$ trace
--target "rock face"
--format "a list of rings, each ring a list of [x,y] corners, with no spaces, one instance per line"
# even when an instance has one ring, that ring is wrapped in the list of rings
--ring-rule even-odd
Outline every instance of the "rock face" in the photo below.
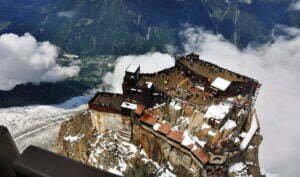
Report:
[[[127,133],[131,134],[131,130],[132,128],[131,124],[130,117],[120,115],[120,114],[109,113],[101,112],[93,111],[95,110],[90,110],[90,115],[92,123],[95,129],[96,127],[97,132],[101,133],[105,133],[108,130],[114,131],[118,131],[120,130],[124,132],[129,132]],[[131,135],[130,134],[129,140],[130,142]]]
[[[168,161],[176,168],[174,169],[180,169],[180,170],[176,172],[176,170],[174,172],[176,173],[184,171],[186,175],[187,174],[195,176],[200,176],[201,172],[201,169],[194,163],[189,155],[181,151],[177,148],[171,145],[166,141],[165,140],[153,135],[143,128],[143,127],[135,125],[133,129],[134,135],[133,143],[141,145],[141,146],[149,157],[150,158],[159,163],[162,164],[167,161]]]
[[[61,125],[61,129],[59,133],[58,144],[58,149],[57,151],[61,154],[71,158],[79,161],[83,163],[87,163],[89,151],[89,143],[95,141],[95,137],[93,136],[94,132],[94,129],[90,127],[92,127],[92,121],[89,115],[86,112],[79,115],[77,115],[72,119],[66,122]]]
[[[109,171],[116,174],[133,177],[138,177],[143,176],[150,177],[167,175],[168,176],[175,176],[170,170],[175,168],[161,159],[165,159],[154,153],[150,158],[145,151],[141,148],[129,142],[131,137],[126,131],[128,124],[127,117],[122,118],[115,115],[105,114],[95,114],[92,112],[85,112],[62,124],[58,140],[58,153],[89,165]],[[110,118],[112,121],[115,117],[114,126],[104,126]],[[149,143],[147,149],[149,149],[151,143],[157,146],[156,142]],[[160,164],[155,161],[156,159],[162,162]]]

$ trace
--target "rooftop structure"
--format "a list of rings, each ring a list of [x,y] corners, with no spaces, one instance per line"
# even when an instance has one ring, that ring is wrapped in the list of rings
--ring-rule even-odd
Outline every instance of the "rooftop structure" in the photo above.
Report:
[[[211,83],[211,87],[212,86],[222,91],[225,91],[229,86],[231,82],[227,80],[220,77],[218,77]]]
[[[168,133],[167,137],[173,140],[178,143],[181,143],[183,140],[183,132],[181,131],[172,130]]]
[[[165,135],[167,135],[171,130],[171,125],[168,123],[162,123],[158,130],[159,132]]]
[[[150,115],[143,115],[141,118],[141,122],[146,123],[144,124],[152,125],[153,126],[156,122],[157,119],[154,117]]]
[[[232,104],[230,103],[220,103],[216,105],[214,104],[208,107],[208,108],[204,116],[205,118],[210,119],[210,118],[220,120],[224,119],[231,109],[232,108]]]
[[[139,65],[132,64],[128,65],[128,67],[126,68],[126,72],[135,73],[140,69],[140,66]]]
[[[178,148],[189,154],[192,158],[198,160],[200,164],[221,164],[247,148],[255,132],[259,130],[258,122],[254,120],[253,114],[254,110],[254,105],[260,85],[256,80],[250,78],[230,71],[210,63],[200,60],[199,55],[191,54],[177,59],[174,67],[170,68],[154,73],[140,73],[140,67],[131,65],[126,70],[126,74],[122,85],[123,89],[123,95],[119,95],[100,93],[93,98],[89,104],[91,109],[97,111],[106,109],[97,107],[104,107],[108,105],[117,110],[121,110],[119,113],[126,113],[121,108],[132,110],[132,114],[127,112],[126,115],[134,115],[133,122],[150,132],[162,138]],[[245,126],[245,122],[253,121],[250,127]],[[238,136],[244,132],[248,132],[245,137]],[[219,157],[214,159],[210,160],[210,157]],[[112,97],[111,101],[106,98]]]

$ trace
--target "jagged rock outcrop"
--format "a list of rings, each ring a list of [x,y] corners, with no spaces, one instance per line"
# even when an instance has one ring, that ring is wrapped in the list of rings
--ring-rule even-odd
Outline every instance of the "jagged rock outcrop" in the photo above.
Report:
[[[89,144],[94,141],[95,141],[95,136],[93,136],[93,135],[95,131],[92,127],[93,127],[92,121],[90,116],[86,112],[79,115],[74,116],[74,118],[66,122],[61,125],[61,129],[59,133],[58,144],[58,153],[79,161],[83,163],[87,163],[89,152]]]
[[[150,158],[143,149],[130,143],[130,138],[129,140],[124,137],[124,132],[114,130],[114,127],[108,127],[111,129],[101,129],[103,121],[108,115],[103,114],[96,120],[91,116],[90,112],[86,112],[79,115],[62,124],[58,140],[57,152],[61,154],[86,164],[112,172],[121,175],[132,177],[138,177],[142,176],[149,177],[154,177],[168,174],[168,176],[173,175],[170,171],[175,168],[161,160],[165,159],[154,153]],[[122,121],[118,126],[123,126],[128,125],[126,121]],[[150,141],[148,147],[144,148],[149,148],[151,144],[159,145]],[[155,159],[161,161],[161,164],[157,163]]]

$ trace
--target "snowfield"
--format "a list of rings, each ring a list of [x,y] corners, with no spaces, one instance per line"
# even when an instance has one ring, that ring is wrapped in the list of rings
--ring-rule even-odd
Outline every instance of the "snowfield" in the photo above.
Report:
[[[79,96],[70,99],[63,103],[55,105],[39,105],[20,107],[16,107],[6,108],[0,109],[0,125],[6,126],[10,131],[12,135],[15,140],[18,147],[21,152],[30,145],[33,145],[50,150],[53,150],[59,132],[60,126],[63,121],[67,120],[80,111],[84,111],[87,107],[87,103],[90,98],[89,96]]]

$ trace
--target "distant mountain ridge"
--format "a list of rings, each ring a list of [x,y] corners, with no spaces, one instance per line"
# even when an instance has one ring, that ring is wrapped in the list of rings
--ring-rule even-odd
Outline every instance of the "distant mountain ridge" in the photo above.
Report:
[[[97,0],[12,0],[8,1],[4,0],[0,0],[0,33],[4,33],[11,32],[19,34],[26,32],[30,32],[40,40],[49,40],[67,52],[90,56],[105,54],[122,55],[136,53],[136,54],[143,53],[150,51],[164,51],[166,43],[180,47],[181,39],[179,32],[184,29],[186,24],[193,26],[199,26],[211,31],[222,34],[225,38],[236,44],[241,48],[252,42],[256,43],[268,41],[270,36],[271,30],[278,24],[300,27],[299,11],[293,11],[288,9],[293,0],[254,0],[249,4],[244,1],[238,0],[210,0],[208,1],[202,0]]]

